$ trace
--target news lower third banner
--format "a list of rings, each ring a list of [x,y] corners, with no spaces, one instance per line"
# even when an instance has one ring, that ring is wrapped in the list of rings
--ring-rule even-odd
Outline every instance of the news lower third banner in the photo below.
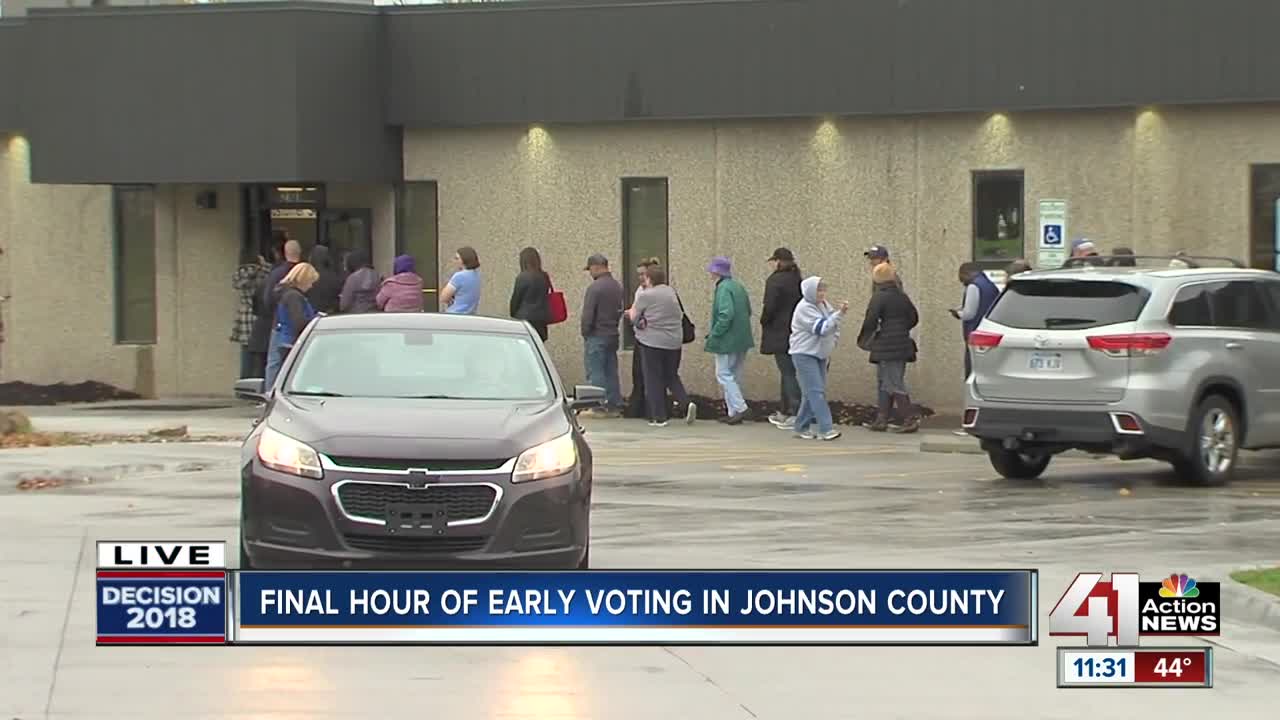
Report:
[[[596,571],[556,572],[393,572],[229,571],[235,600],[228,642],[240,644],[576,644],[718,644],[837,645],[882,644],[1026,645],[1037,643],[1037,573],[1030,571]]]

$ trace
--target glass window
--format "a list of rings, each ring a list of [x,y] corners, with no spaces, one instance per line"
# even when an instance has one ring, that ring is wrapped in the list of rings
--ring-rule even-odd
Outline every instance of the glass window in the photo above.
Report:
[[[1267,282],[1263,284],[1270,299],[1269,318],[1270,316],[1269,329],[1280,330],[1280,282]]]
[[[1024,255],[1023,171],[980,171],[973,174],[973,257],[975,261],[1000,267]]]
[[[622,180],[622,242],[624,266],[614,271],[620,275],[626,291],[626,303],[627,307],[639,286],[636,268],[645,260],[656,256],[664,268],[669,267],[668,178],[627,178]],[[630,349],[635,344],[630,324],[624,323],[623,346]]]
[[[1066,280],[1013,280],[987,315],[991,320],[1004,326],[1023,329],[1083,329],[1134,321],[1138,318],[1149,297],[1149,293],[1138,286],[1117,282]]]
[[[1254,281],[1233,281],[1190,285],[1180,289],[1171,310],[1169,322],[1177,326],[1224,327],[1231,328],[1262,329],[1270,326],[1271,320],[1262,288]]]
[[[1280,216],[1277,212],[1277,208],[1280,203],[1280,165],[1256,165],[1251,168],[1251,223],[1250,266],[1258,269],[1280,270]]]
[[[1213,291],[1222,285],[1219,283],[1202,283],[1184,287],[1179,290],[1170,311],[1168,319],[1171,325],[1189,327],[1208,327],[1213,325],[1211,299]]]
[[[1220,284],[1212,295],[1212,306],[1214,325],[1223,327],[1256,329],[1268,328],[1269,322],[1266,301],[1262,294],[1259,284],[1252,281],[1234,281]]]
[[[399,189],[397,200],[397,254],[411,254],[415,259],[417,268],[424,281],[424,308],[429,312],[437,311],[440,268],[438,253],[438,187],[435,181],[405,182]]]
[[[288,393],[385,398],[442,398],[514,401],[544,399],[552,394],[552,384],[545,365],[530,338],[520,335],[449,331],[407,330],[373,330],[365,331],[317,331],[304,345],[297,365],[287,382]]]
[[[116,322],[116,342],[123,344],[152,344],[156,342],[157,327],[155,207],[153,187],[114,187],[113,193],[114,235],[114,298]]]

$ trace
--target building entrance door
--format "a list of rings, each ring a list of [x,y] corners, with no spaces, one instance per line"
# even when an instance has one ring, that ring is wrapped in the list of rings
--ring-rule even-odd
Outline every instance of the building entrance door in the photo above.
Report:
[[[339,272],[346,272],[345,260],[351,252],[358,249],[363,251],[367,257],[372,258],[372,211],[366,208],[356,209],[326,209],[320,211],[318,227],[318,243],[327,246]]]

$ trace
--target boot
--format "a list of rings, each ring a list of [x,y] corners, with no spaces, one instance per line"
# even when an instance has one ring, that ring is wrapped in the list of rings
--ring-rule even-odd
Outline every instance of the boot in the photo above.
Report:
[[[889,428],[890,432],[905,434],[913,433],[919,430],[919,418],[907,394],[895,395],[897,406],[902,417],[898,420],[892,423]]]
[[[879,394],[879,404],[876,416],[871,422],[862,423],[865,428],[875,432],[885,432],[888,428],[888,423],[893,407],[893,397],[888,393],[881,391]]]

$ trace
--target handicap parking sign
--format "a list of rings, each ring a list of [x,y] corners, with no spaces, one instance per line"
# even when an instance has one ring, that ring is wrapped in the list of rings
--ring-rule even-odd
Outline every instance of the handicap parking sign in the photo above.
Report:
[[[1043,225],[1043,233],[1041,246],[1047,248],[1056,248],[1063,246],[1063,233],[1061,225],[1049,224]]]

